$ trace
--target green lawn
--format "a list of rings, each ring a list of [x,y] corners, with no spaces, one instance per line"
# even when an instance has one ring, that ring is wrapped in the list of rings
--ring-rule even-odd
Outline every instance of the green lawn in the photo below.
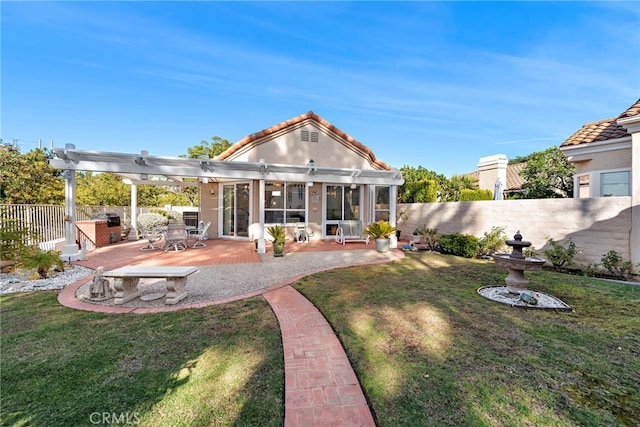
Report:
[[[186,426],[216,425],[277,426],[282,424],[284,416],[284,385],[283,356],[278,323],[266,300],[256,298],[222,306],[150,315],[109,315],[84,312],[60,307],[53,292],[6,295],[0,300],[2,333],[1,374],[1,424],[15,426],[80,426],[105,425]]]
[[[433,254],[407,254],[404,260],[388,265],[357,267],[327,272],[304,279],[295,286],[324,313],[343,343],[381,426],[566,425],[596,426],[640,424],[640,287],[548,272],[526,273],[532,282],[530,288],[554,295],[574,307],[574,313],[515,308],[487,300],[477,295],[477,288],[488,285],[503,285],[506,272],[487,262]]]
[[[405,259],[386,265],[345,268],[309,276],[294,285],[323,311],[343,343],[381,426],[553,425],[570,426],[637,425],[640,417],[640,287],[548,272],[528,273],[533,289],[555,295],[574,307],[575,312],[553,312],[513,308],[481,298],[475,291],[482,285],[503,285],[506,272],[487,262],[426,253],[408,254]],[[16,426],[90,426],[105,414],[113,420],[147,426],[258,425],[282,425],[284,415],[283,354],[277,322],[268,304],[260,297],[221,306],[150,315],[108,315],[71,310],[58,305],[55,292],[34,292],[0,297],[1,355],[0,424]]]

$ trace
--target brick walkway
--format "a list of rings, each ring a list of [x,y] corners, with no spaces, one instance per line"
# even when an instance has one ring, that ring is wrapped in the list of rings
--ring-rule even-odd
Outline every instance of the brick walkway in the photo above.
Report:
[[[271,306],[279,322],[283,344],[285,368],[285,426],[376,426],[356,376],[340,343],[327,321],[315,306],[289,285],[302,277],[293,277],[285,282],[229,300],[245,298],[262,294]],[[207,248],[190,249],[185,252],[139,251],[144,242],[123,242],[100,249],[89,254],[87,260],[75,263],[94,269],[101,265],[107,270],[129,265],[197,265],[236,264],[261,262],[252,243],[221,240],[207,241]],[[91,278],[87,278],[62,290],[57,300],[64,306],[85,310],[110,313],[153,313],[199,307],[229,302],[226,300],[218,300],[205,303],[154,308],[135,308],[113,307],[87,303],[74,298],[76,290]],[[301,252],[347,250],[375,250],[375,245],[355,243],[344,246],[331,241],[322,241],[303,244],[287,244],[286,252]]]

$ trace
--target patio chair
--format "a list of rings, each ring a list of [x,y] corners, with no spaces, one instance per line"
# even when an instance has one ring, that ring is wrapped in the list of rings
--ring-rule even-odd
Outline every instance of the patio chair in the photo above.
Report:
[[[160,247],[153,244],[163,238],[163,232],[155,229],[147,230],[143,228],[139,227],[140,232],[142,238],[147,240],[147,245],[139,249],[142,250],[153,250],[160,249]]]
[[[207,232],[212,222],[210,221],[206,223],[200,222],[198,229],[190,230],[189,237],[196,240],[190,248],[206,247],[206,245],[202,242],[208,237]]]
[[[186,250],[187,246],[187,235],[186,226],[183,224],[169,224],[165,236],[165,252],[172,251],[182,251]]]

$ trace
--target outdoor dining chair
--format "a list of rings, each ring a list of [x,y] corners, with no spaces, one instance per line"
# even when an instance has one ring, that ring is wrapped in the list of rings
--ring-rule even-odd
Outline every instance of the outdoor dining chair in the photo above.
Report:
[[[142,238],[147,240],[147,245],[139,249],[142,250],[153,250],[160,249],[160,247],[153,244],[163,238],[163,232],[155,229],[146,230],[146,229],[139,227],[140,232]]]
[[[202,242],[208,237],[207,232],[211,224],[211,221],[205,223],[201,222],[198,228],[193,230],[189,230],[189,237],[196,240],[190,248],[206,247],[206,245]]]
[[[187,235],[186,226],[183,224],[170,224],[167,226],[167,230],[165,234],[165,252],[172,251],[182,251],[186,250],[187,246]]]

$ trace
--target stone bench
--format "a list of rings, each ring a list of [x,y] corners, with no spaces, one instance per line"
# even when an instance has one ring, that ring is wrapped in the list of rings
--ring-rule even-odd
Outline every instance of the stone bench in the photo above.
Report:
[[[138,289],[138,283],[141,278],[165,278],[168,292],[166,296],[165,304],[175,304],[188,296],[185,286],[188,276],[198,271],[198,267],[188,266],[130,266],[104,272],[103,277],[114,279],[114,287],[116,292],[114,296],[114,304],[121,305],[141,295]]]

